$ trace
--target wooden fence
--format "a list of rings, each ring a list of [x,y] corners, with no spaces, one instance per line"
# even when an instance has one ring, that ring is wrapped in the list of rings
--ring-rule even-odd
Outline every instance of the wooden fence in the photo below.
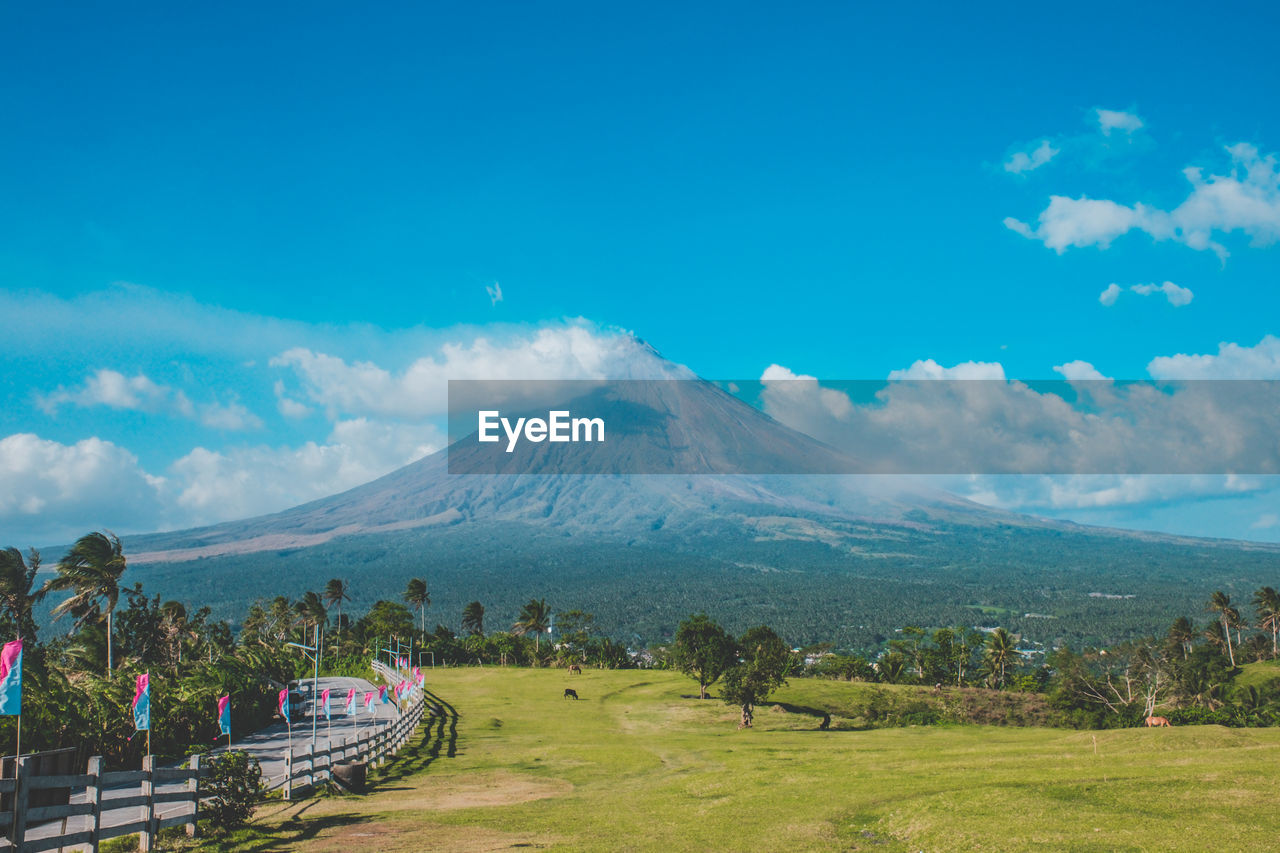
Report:
[[[154,756],[144,757],[141,771],[103,772],[103,758],[90,757],[85,774],[41,775],[37,770],[38,756],[22,756],[17,759],[16,777],[0,779],[0,795],[10,795],[13,809],[0,812],[0,850],[28,853],[79,846],[95,851],[102,841],[131,833],[140,835],[140,851],[150,851],[161,828],[184,826],[188,835],[196,834],[201,794],[200,779],[208,774],[198,755],[192,755],[185,768],[157,767]],[[286,800],[292,797],[300,783],[313,790],[318,782],[331,780],[333,767],[344,762],[363,762],[378,766],[410,739],[424,715],[425,702],[421,692],[392,724],[357,738],[343,740],[312,752],[309,745],[285,755],[285,774],[267,782],[270,789],[283,787]],[[33,805],[49,789],[84,790],[84,797],[71,796],[74,801],[59,805]],[[373,668],[392,683],[400,676],[377,662]],[[113,814],[135,808],[135,816]],[[67,829],[73,820],[78,828]]]
[[[318,782],[332,781],[334,765],[358,761],[378,767],[389,757],[394,755],[416,730],[424,714],[426,702],[420,693],[417,698],[405,708],[397,719],[390,725],[357,737],[327,742],[325,746],[312,751],[309,743],[287,754],[284,773],[267,781],[270,789],[283,788],[283,799],[292,799],[296,788],[312,791]]]
[[[89,758],[85,774],[33,775],[34,756],[18,757],[16,778],[0,779],[0,792],[14,794],[14,810],[0,814],[0,826],[6,834],[10,849],[23,853],[31,853],[80,845],[96,851],[100,842],[126,834],[140,834],[142,851],[150,850],[156,835],[162,827],[185,826],[189,835],[195,835],[199,811],[200,755],[190,757],[187,768],[156,767],[154,756],[145,756],[141,771],[102,772],[102,757]],[[84,801],[52,806],[29,806],[34,793],[54,788],[84,789]],[[136,817],[107,825],[103,818],[104,813],[136,808]],[[59,821],[61,830],[53,833],[31,831],[39,825]],[[88,827],[67,832],[69,818],[88,817],[77,822]],[[168,783],[182,783],[183,787],[177,790],[157,791],[157,786]],[[161,818],[159,807],[170,804],[187,804],[182,810],[164,809],[167,814]]]

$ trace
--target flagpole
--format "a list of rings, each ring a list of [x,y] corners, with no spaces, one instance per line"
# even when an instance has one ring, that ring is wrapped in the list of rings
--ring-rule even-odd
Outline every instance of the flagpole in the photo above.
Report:
[[[21,758],[21,722],[22,716],[20,712],[17,716],[17,735],[16,754],[16,758]]]

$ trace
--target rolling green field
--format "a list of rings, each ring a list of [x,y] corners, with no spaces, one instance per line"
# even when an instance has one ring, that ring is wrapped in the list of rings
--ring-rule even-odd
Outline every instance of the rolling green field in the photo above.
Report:
[[[251,831],[239,834],[225,849],[334,851],[499,850],[517,847],[563,850],[862,850],[889,851],[1008,850],[1274,850],[1280,830],[1275,798],[1280,782],[1280,730],[1207,727],[1079,732],[1061,729],[952,726],[817,731],[818,718],[794,709],[855,707],[863,685],[796,679],[774,697],[794,710],[758,707],[755,729],[737,730],[737,711],[718,701],[699,702],[694,682],[670,672],[533,670],[488,668],[432,670],[427,686],[458,713],[456,721],[435,723],[375,780],[371,793],[263,806]],[[582,701],[562,699],[565,686],[575,687]]]

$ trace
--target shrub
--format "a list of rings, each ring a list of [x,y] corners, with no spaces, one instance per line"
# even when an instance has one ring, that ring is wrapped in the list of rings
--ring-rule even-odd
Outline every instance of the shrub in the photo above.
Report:
[[[261,768],[257,759],[248,752],[237,750],[223,753],[209,761],[207,777],[201,782],[202,793],[206,793],[210,798],[202,808],[202,813],[216,832],[224,832],[243,826],[252,816],[255,807],[265,791]]]

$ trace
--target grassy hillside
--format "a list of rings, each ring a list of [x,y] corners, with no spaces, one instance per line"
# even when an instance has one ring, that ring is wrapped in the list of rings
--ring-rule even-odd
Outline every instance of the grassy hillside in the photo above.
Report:
[[[820,731],[810,713],[760,708],[755,730],[737,730],[735,711],[717,701],[699,702],[692,682],[670,672],[594,671],[571,677],[561,670],[493,669],[433,670],[428,685],[460,715],[454,724],[437,723],[382,776],[372,794],[265,807],[252,833],[241,836],[232,849],[333,851],[492,850],[521,846],[566,850],[1071,850],[1269,850],[1280,829],[1273,796],[1280,779],[1280,731],[1195,727],[1089,733],[1049,729],[952,726]],[[776,697],[790,708],[861,707],[860,685],[797,680]],[[564,686],[573,686],[583,698],[577,703],[560,697]]]

